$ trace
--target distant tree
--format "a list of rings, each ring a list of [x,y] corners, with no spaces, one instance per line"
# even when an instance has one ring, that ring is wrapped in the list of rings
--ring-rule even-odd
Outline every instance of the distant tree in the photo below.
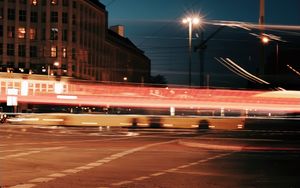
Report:
[[[167,85],[167,81],[165,77],[159,74],[155,76],[151,76],[150,80],[150,84],[153,84],[165,86]]]

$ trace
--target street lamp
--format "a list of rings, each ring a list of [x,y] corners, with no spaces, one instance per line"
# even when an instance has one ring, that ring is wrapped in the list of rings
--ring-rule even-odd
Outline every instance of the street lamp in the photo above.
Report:
[[[191,86],[191,80],[192,80],[191,76],[191,72],[192,56],[192,33],[193,25],[198,25],[200,22],[200,18],[196,16],[192,16],[194,17],[188,17],[183,19],[182,22],[184,24],[188,24],[189,26],[189,86]]]

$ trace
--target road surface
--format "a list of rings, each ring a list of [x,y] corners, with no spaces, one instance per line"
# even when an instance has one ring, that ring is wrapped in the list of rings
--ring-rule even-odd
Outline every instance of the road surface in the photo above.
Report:
[[[216,130],[200,131],[188,129],[132,129],[101,127],[72,127],[17,125],[3,124],[0,128],[0,187],[26,188],[35,187],[39,188],[64,187],[80,188],[84,187],[99,188],[110,187],[149,188],[198,187],[219,188],[228,187],[232,188],[249,187],[300,187],[300,149],[299,145],[300,137],[300,131],[283,131],[250,130],[226,131]]]

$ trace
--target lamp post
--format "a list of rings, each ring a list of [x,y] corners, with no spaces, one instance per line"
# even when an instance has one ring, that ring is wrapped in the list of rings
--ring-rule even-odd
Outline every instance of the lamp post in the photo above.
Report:
[[[192,35],[193,25],[196,25],[200,23],[200,18],[195,16],[193,17],[188,17],[183,19],[182,22],[184,24],[188,24],[189,28],[189,86],[191,86],[192,77],[191,76],[191,72],[192,56]]]

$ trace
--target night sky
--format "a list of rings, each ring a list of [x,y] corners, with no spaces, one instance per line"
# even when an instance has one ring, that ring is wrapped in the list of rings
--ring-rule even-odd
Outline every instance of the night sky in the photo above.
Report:
[[[190,12],[198,13],[203,16],[206,22],[213,20],[242,21],[245,22],[258,23],[259,11],[259,0],[100,0],[106,7],[109,17],[109,25],[124,25],[126,37],[133,41],[138,47],[145,51],[145,54],[152,60],[152,75],[160,74],[165,76],[170,84],[187,84],[188,80],[188,28],[181,24],[182,17]],[[210,73],[210,81],[212,85],[228,87],[232,85],[232,79],[242,87],[246,80],[239,78],[214,60],[214,57],[225,56],[235,59],[237,63],[249,71],[255,72],[258,64],[258,51],[255,46],[258,40],[247,31],[239,29],[231,29],[229,28],[222,31],[217,35],[208,43],[208,47],[205,52],[205,72]],[[300,0],[265,0],[266,5],[266,24],[300,25]],[[199,37],[202,30],[204,33],[204,39],[219,27],[209,25],[205,25],[200,28],[193,29],[193,45],[199,44]],[[197,53],[193,53],[192,75],[193,85],[199,85],[199,57]],[[284,38],[287,33],[274,33]],[[271,44],[268,51],[272,51],[273,48]],[[295,33],[300,35],[298,30]]]

